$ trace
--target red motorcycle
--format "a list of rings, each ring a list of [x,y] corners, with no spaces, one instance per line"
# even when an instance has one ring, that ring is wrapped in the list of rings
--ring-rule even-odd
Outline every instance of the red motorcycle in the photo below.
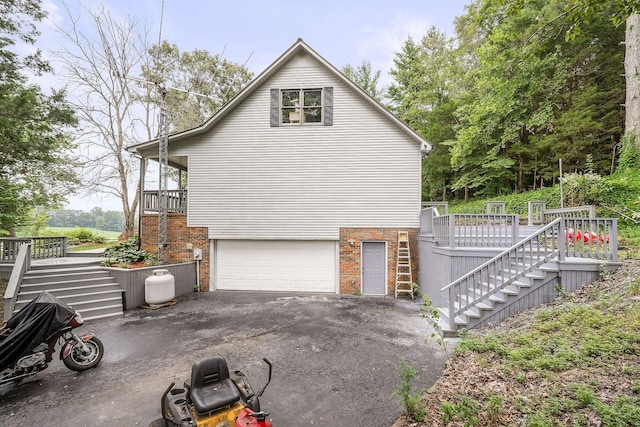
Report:
[[[78,372],[87,370],[97,366],[103,357],[104,349],[102,342],[92,334],[77,334],[72,330],[83,325],[82,317],[77,311],[44,290],[6,322],[0,330],[0,384],[11,382],[18,382],[47,368],[49,362],[53,361],[53,353],[57,343],[61,344],[60,357],[67,368]]]

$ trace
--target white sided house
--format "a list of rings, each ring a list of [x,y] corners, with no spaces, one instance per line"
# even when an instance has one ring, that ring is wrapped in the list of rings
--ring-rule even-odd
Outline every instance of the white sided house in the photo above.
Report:
[[[421,154],[431,149],[426,141],[299,39],[281,56],[202,126],[169,136],[169,164],[188,174],[188,189],[171,190],[169,194],[167,246],[165,251],[168,263],[193,260],[194,250],[202,249],[200,268],[200,289],[251,290],[383,295],[394,294],[399,231],[406,231],[409,236],[413,269],[417,267],[417,238],[420,225],[421,193]],[[143,248],[157,253],[158,191],[145,191],[143,182],[143,199],[140,231]],[[158,140],[133,145],[129,150],[145,159],[158,160]]]

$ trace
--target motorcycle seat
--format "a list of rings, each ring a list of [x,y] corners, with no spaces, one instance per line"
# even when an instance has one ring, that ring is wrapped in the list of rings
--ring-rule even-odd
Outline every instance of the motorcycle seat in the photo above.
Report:
[[[192,366],[192,370],[189,389],[189,396],[198,414],[203,414],[211,412],[229,405],[240,400],[240,394],[237,388],[233,382],[229,377],[229,372],[227,364],[224,358],[220,357],[213,357],[196,362]]]

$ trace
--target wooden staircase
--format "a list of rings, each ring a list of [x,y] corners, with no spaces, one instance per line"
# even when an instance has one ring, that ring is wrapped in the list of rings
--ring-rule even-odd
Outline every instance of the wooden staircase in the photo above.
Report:
[[[99,265],[99,261],[88,262],[80,260],[76,263],[40,265],[32,265],[31,270],[25,273],[17,298],[14,312],[19,310],[42,291],[47,291],[80,312],[84,320],[92,320],[123,316],[123,290],[113,277]]]
[[[444,336],[457,336],[460,329],[469,329],[499,322],[521,311],[550,302],[557,298],[561,288],[566,288],[563,277],[569,263],[579,267],[570,272],[579,277],[573,278],[570,291],[593,281],[605,263],[611,268],[617,268],[617,246],[614,239],[602,238],[571,240],[572,230],[598,230],[615,235],[616,220],[580,218],[569,219],[559,218],[530,235],[483,264],[441,289],[440,293],[445,306],[438,307],[440,332]]]
[[[468,308],[454,318],[455,329],[450,327],[448,311],[445,307],[438,307],[440,319],[440,326],[443,336],[456,336],[459,329],[470,329],[484,326],[490,323],[498,323],[512,316],[519,311],[551,301],[557,297],[556,287],[559,277],[559,270],[550,263],[534,269],[506,285],[496,292],[474,303],[472,307]],[[456,302],[455,307],[460,305]]]

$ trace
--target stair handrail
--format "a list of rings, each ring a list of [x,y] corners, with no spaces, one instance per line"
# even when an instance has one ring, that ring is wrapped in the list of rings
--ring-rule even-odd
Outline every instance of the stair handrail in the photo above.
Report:
[[[13,313],[17,299],[21,283],[25,273],[31,269],[31,242],[25,242],[20,247],[5,292],[3,300],[4,316],[3,322],[9,321]]]
[[[599,259],[611,262],[617,262],[617,218],[573,218],[558,218],[463,276],[441,289],[441,293],[447,293],[448,303],[449,327],[455,331],[455,318],[479,302],[500,291],[535,268],[557,256],[558,261],[563,262],[568,257]],[[488,285],[486,291],[478,285],[481,283]],[[505,277],[504,273],[508,271],[509,275]],[[515,261],[516,270],[512,269]],[[537,242],[534,249],[534,241]],[[531,261],[525,264],[525,260]]]
[[[448,293],[448,325],[451,330],[455,330],[455,318],[479,302],[498,292],[536,267],[556,256],[560,259],[564,259],[565,249],[565,240],[557,236],[564,236],[564,218],[558,218],[526,238],[515,244],[473,270],[441,289],[440,293]],[[480,286],[479,279],[484,279],[487,286],[486,290]],[[534,240],[545,244],[536,244],[534,252]],[[508,272],[509,276],[505,280],[503,272]],[[535,259],[535,262],[526,263],[523,261]],[[515,260],[516,270],[511,269]],[[502,279],[497,283],[498,277]],[[492,281],[496,283],[491,287]],[[523,263],[517,263],[519,259]],[[524,252],[528,252],[527,257]],[[463,296],[466,301],[462,301]]]

